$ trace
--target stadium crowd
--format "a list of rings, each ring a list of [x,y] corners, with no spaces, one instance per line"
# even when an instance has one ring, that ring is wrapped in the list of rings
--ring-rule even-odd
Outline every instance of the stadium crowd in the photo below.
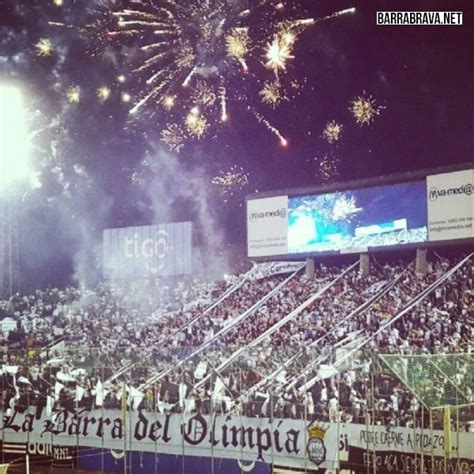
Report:
[[[307,418],[331,421],[382,423],[388,427],[410,426],[419,420],[422,404],[377,358],[378,353],[407,355],[471,353],[473,342],[473,268],[471,259],[439,286],[430,287],[456,262],[436,258],[426,274],[417,274],[413,264],[399,262],[382,266],[373,260],[369,275],[361,274],[355,266],[317,266],[314,278],[307,278],[303,269],[257,278],[249,273],[225,282],[208,282],[192,279],[169,282],[137,282],[127,285],[100,284],[94,291],[74,288],[39,290],[29,295],[18,295],[0,302],[2,361],[2,405],[4,410],[24,410],[29,404],[50,412],[55,408],[120,408],[125,404],[131,409],[208,413],[212,410],[256,416]],[[473,375],[467,360],[458,369],[454,386],[469,402],[473,402]],[[430,380],[425,388],[441,405],[449,395],[441,380]],[[414,307],[400,314],[411,301]]]

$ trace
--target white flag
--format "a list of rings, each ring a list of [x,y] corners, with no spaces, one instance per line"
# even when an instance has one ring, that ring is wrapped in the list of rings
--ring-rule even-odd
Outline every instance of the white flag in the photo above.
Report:
[[[56,382],[54,390],[55,398],[55,400],[58,400],[59,396],[60,393],[63,388],[65,388],[65,385],[61,384],[60,382]]]
[[[199,380],[203,378],[207,371],[207,363],[201,360],[195,370],[194,375],[197,380]]]
[[[78,385],[76,388],[76,401],[79,402],[81,401],[84,395],[85,391],[82,387]]]
[[[133,387],[130,387],[131,407],[132,409],[136,410],[139,406],[144,398],[144,393],[137,389]]]
[[[95,403],[97,407],[102,407],[103,405],[104,398],[105,394],[104,390],[103,385],[100,379],[97,382],[95,389],[95,393],[96,397],[95,399]]]

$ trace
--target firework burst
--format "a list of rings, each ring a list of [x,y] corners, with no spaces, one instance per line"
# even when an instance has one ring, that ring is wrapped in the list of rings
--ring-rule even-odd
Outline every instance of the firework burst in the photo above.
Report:
[[[334,155],[330,154],[325,154],[320,158],[314,158],[318,165],[318,170],[317,174],[322,181],[327,182],[335,181],[339,175],[339,160]]]
[[[335,200],[332,212],[332,219],[335,221],[339,221],[344,220],[350,222],[354,216],[361,212],[363,209],[357,206],[356,199],[352,196],[347,196],[342,194]]]
[[[132,99],[131,95],[127,92],[123,92],[121,95],[121,101],[124,103],[129,103]]]
[[[245,172],[242,167],[232,166],[229,170],[225,171],[220,171],[211,181],[215,188],[218,189],[221,194],[226,195],[232,195],[236,192],[241,190],[248,185],[249,181],[249,174]]]
[[[346,10],[321,18],[294,18],[293,8],[285,18],[281,3],[270,1],[247,2],[253,6],[243,8],[239,2],[224,0],[135,0],[126,7],[120,7],[121,2],[108,2],[106,8],[106,20],[99,22],[101,32],[105,31],[106,40],[135,51],[133,69],[134,100],[130,112],[137,117],[158,104],[167,123],[184,124],[185,140],[202,138],[209,127],[227,123],[230,107],[245,103],[246,109],[260,98],[263,103],[275,107],[283,98],[284,85],[276,87],[275,76],[280,83],[283,75],[290,82],[289,74],[282,74],[287,70],[288,62],[295,57],[294,46],[305,29],[317,23],[353,11]],[[286,145],[286,141],[277,129],[259,114],[261,121]],[[247,72],[260,69],[266,74],[272,74],[267,79]],[[200,114],[189,113],[196,107],[200,107]]]
[[[162,130],[161,135],[161,140],[173,151],[179,152],[183,147],[186,136],[182,128],[178,125],[173,123],[174,124],[168,124],[166,128]]]
[[[340,124],[333,120],[327,123],[326,123],[322,136],[330,143],[332,143],[339,140],[342,132],[343,127],[342,124]]]
[[[176,96],[177,95],[167,95],[162,97],[161,102],[162,105],[165,110],[169,111],[175,106]]]
[[[280,83],[273,81],[271,82],[266,82],[262,89],[259,93],[261,97],[262,102],[274,108],[280,103],[283,98]]]
[[[198,81],[194,89],[193,93],[193,97],[194,103],[207,107],[213,106],[217,99],[217,94],[209,85],[202,81]]]
[[[38,56],[44,57],[48,57],[52,55],[53,49],[52,41],[46,38],[41,38],[35,45],[36,51]]]
[[[353,115],[356,121],[360,125],[369,125],[380,113],[386,107],[377,105],[375,99],[370,95],[366,96],[364,92],[364,95],[355,98],[351,100],[349,109]]]
[[[242,66],[246,71],[248,68],[245,59],[249,51],[249,46],[250,40],[247,29],[234,29],[230,34],[226,36],[226,45],[227,55],[232,58],[236,59]]]
[[[181,69],[184,69],[192,67],[194,65],[196,58],[194,51],[192,47],[188,45],[184,45],[178,49],[177,53],[176,62],[176,66]]]
[[[209,126],[208,120],[202,115],[197,107],[194,107],[189,113],[186,117],[185,124],[188,134],[198,139],[202,138]]]
[[[81,98],[81,90],[79,86],[70,86],[66,94],[67,100],[70,104],[76,104],[80,102]]]
[[[108,100],[111,94],[111,92],[110,88],[104,85],[104,86],[99,87],[96,92],[97,97],[100,102],[102,103]]]
[[[280,71],[286,70],[288,60],[295,58],[293,57],[292,50],[294,42],[288,42],[285,35],[276,35],[271,43],[267,43],[267,47],[265,53],[265,57],[267,61],[265,65],[268,69],[272,70],[277,78]]]

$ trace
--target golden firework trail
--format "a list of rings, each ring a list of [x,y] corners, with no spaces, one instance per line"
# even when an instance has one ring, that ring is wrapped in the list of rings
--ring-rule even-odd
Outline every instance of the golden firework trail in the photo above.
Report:
[[[254,111],[253,113],[259,123],[263,124],[267,129],[279,138],[280,144],[284,147],[288,146],[288,142],[287,140],[278,129],[274,126],[264,117],[260,114],[258,112]]]
[[[227,109],[227,102],[226,89],[223,87],[221,87],[220,92],[221,115],[221,120],[222,122],[226,122],[228,118]]]

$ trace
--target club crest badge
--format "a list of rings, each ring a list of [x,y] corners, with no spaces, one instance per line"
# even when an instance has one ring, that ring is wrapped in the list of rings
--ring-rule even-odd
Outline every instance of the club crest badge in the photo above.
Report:
[[[309,459],[315,464],[319,466],[326,460],[326,447],[324,443],[324,437],[326,433],[327,429],[325,429],[321,426],[311,426],[307,428],[308,434],[308,440],[306,449]]]

